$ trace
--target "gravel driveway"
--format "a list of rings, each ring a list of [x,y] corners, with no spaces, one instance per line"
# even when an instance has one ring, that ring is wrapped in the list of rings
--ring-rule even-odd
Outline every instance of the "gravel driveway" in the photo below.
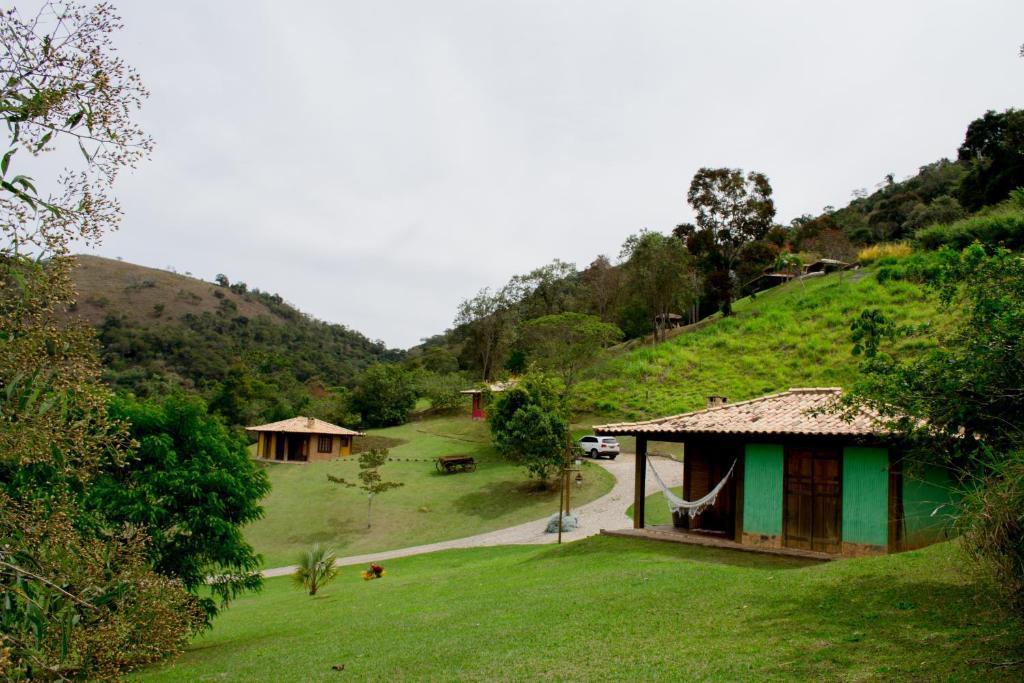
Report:
[[[601,460],[595,461],[615,477],[616,482],[609,493],[576,509],[580,526],[573,531],[563,533],[563,541],[574,541],[598,534],[603,529],[625,528],[631,524],[624,512],[633,501],[633,483],[634,454],[622,453],[614,460]],[[544,532],[547,522],[545,518],[498,530],[458,539],[373,553],[338,558],[336,566],[358,565],[449,549],[519,544],[540,544],[557,542],[557,535]],[[683,466],[681,462],[665,458],[654,458],[654,465],[668,486],[680,486],[683,478]],[[289,575],[297,568],[293,565],[264,570],[262,574],[266,577]],[[646,488],[648,495],[660,489],[648,470]]]

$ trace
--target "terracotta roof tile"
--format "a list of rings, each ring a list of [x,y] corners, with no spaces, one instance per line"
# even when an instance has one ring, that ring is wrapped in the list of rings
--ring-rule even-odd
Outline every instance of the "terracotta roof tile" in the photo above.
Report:
[[[317,419],[302,416],[262,425],[247,427],[245,431],[258,432],[275,432],[298,433],[327,434],[350,436],[364,436],[364,434]]]
[[[881,435],[887,433],[868,412],[861,412],[849,420],[839,413],[826,411],[835,404],[842,392],[839,387],[822,388],[793,388],[788,391],[732,404],[726,404],[689,413],[632,423],[617,423],[595,426],[594,431],[599,434],[693,433],[827,435],[862,436]]]

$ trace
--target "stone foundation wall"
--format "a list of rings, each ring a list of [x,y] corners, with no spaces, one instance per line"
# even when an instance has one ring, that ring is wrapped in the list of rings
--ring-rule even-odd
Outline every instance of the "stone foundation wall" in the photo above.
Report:
[[[741,544],[769,548],[782,548],[782,540],[781,536],[773,535],[750,533],[744,532],[742,535]]]
[[[851,557],[857,557],[877,555],[883,555],[888,553],[888,549],[883,546],[846,542],[842,542],[842,556]]]

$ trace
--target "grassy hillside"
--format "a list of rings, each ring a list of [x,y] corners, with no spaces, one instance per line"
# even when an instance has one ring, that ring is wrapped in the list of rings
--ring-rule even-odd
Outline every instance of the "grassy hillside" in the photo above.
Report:
[[[463,416],[428,420],[367,432],[375,443],[390,446],[393,460],[382,469],[385,479],[403,482],[404,486],[379,496],[374,504],[372,529],[366,529],[366,498],[364,493],[329,482],[326,474],[354,479],[357,472],[357,458],[305,465],[267,464],[273,488],[264,502],[266,517],[246,529],[247,538],[263,556],[265,567],[293,564],[298,553],[319,541],[345,556],[458,538],[538,519],[557,511],[560,494],[555,490],[537,492],[522,470],[500,457],[492,447],[485,423]],[[610,473],[595,464],[585,463],[583,488],[573,491],[574,506],[604,495],[614,483]],[[432,461],[436,456],[470,454],[479,462],[475,472],[446,475],[438,474]]]
[[[286,578],[270,580],[262,594],[242,597],[177,662],[136,676],[143,681],[505,680],[1020,680],[1024,652],[1016,623],[1009,620],[984,586],[961,573],[956,546],[945,544],[901,555],[813,564],[788,559],[655,542],[598,537],[562,546],[489,548],[453,551],[389,561],[383,580],[362,581],[359,567],[349,567],[316,598],[310,598]]]
[[[197,389],[213,400],[222,384],[231,379],[229,402],[239,405],[221,409],[231,422],[240,423],[253,419],[278,419],[302,412],[324,387],[348,386],[359,372],[374,361],[397,359],[402,355],[346,327],[315,320],[283,301],[279,296],[250,289],[240,282],[225,287],[188,276],[93,256],[78,256],[73,276],[79,300],[69,313],[96,326],[109,383],[144,395],[163,392],[170,385]]]
[[[617,351],[594,369],[578,388],[579,411],[614,417],[636,418],[679,413],[704,407],[707,395],[720,394],[735,402],[798,386],[845,386],[854,379],[858,360],[851,356],[850,323],[866,307],[878,307],[901,322],[917,324],[939,319],[934,303],[926,299],[919,285],[900,280],[879,281],[874,270],[864,270],[783,285],[735,303],[735,316],[713,320],[696,331],[684,333],[664,343]]]

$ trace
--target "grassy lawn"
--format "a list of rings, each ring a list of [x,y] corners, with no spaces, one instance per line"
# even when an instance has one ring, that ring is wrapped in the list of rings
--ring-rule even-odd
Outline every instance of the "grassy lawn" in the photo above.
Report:
[[[504,680],[1020,680],[1024,668],[1004,665],[1024,656],[1019,629],[975,580],[962,573],[957,546],[946,544],[900,555],[810,565],[797,560],[664,543],[597,537],[562,546],[524,546],[451,551],[390,561],[384,579],[365,583],[351,567],[314,599],[281,578],[268,581],[264,593],[240,598],[190,650],[172,664],[136,675],[147,681]]]
[[[850,324],[864,309],[875,306],[901,323],[946,322],[918,285],[904,281],[878,282],[873,271],[859,271],[787,284],[736,302],[733,317],[715,320],[696,331],[684,333],[664,343],[618,352],[594,368],[577,387],[579,411],[628,419],[674,414],[704,408],[708,394],[726,395],[733,402],[802,386],[848,386],[856,375],[858,360],[851,355]]]
[[[341,555],[360,554],[462,537],[538,519],[557,511],[559,491],[535,491],[524,470],[506,463],[491,446],[486,424],[461,416],[417,421],[398,427],[367,432],[377,441],[391,444],[392,461],[382,469],[385,479],[403,482],[404,486],[377,496],[373,506],[373,528],[366,529],[366,496],[360,491],[328,482],[327,474],[353,479],[358,471],[357,457],[306,465],[266,464],[274,488],[263,503],[266,517],[246,529],[246,537],[263,556],[266,567],[294,564],[297,554],[315,542],[325,543]],[[608,492],[615,481],[601,466],[585,463],[583,489],[573,491],[574,503],[582,504]],[[472,454],[479,464],[475,472],[446,475],[438,474],[432,460],[440,455]]]
[[[644,512],[645,526],[672,524],[672,516],[670,512],[664,496],[660,491],[648,495],[645,500]],[[634,505],[630,504],[624,514],[628,519],[632,519]],[[673,492],[682,497],[682,487],[672,487]]]

